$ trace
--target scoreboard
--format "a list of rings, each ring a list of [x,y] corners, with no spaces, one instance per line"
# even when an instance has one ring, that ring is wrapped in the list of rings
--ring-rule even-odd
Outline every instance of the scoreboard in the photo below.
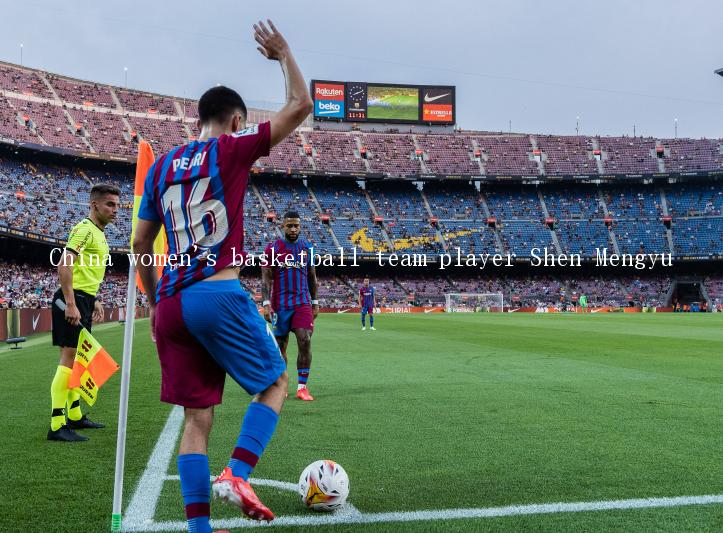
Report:
[[[314,104],[314,119],[356,122],[381,122],[386,123],[454,125],[456,120],[455,105],[455,86],[410,85],[312,80],[311,91]]]

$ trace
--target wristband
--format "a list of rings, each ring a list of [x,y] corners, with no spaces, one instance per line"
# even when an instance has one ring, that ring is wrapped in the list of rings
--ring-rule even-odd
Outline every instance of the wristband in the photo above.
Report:
[[[312,305],[319,305],[319,301],[315,299],[316,300],[312,300]]]
[[[268,300],[264,300],[262,304],[262,306],[272,305],[270,304],[272,303]]]

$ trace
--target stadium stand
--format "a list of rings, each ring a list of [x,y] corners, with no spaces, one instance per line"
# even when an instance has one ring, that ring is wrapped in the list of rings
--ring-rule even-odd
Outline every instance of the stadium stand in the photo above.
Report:
[[[723,186],[714,178],[617,185],[611,180],[582,184],[558,183],[536,184],[534,179],[557,176],[717,171],[723,168],[721,140],[535,135],[453,131],[438,133],[339,131],[303,128],[288,137],[257,163],[250,182],[245,221],[247,250],[258,253],[280,234],[276,223],[285,210],[296,209],[302,214],[305,234],[319,252],[336,252],[338,246],[357,246],[361,252],[400,251],[434,254],[459,247],[465,253],[511,253],[527,257],[533,247],[592,256],[600,246],[623,253],[671,252],[677,257],[719,258],[723,253]],[[90,151],[133,159],[139,138],[149,140],[157,155],[194,137],[197,102],[90,82],[0,63],[0,137],[15,142],[27,142],[86,154]],[[64,239],[72,223],[85,214],[91,184],[105,180],[120,186],[126,203],[107,232],[111,247],[127,248],[131,214],[132,180],[129,168],[115,166],[106,171],[90,170],[82,162],[39,164],[5,150],[0,160],[0,234],[21,229],[29,239]],[[671,278],[654,283],[631,279],[537,279],[530,288],[523,279],[433,279],[422,276],[395,280],[384,287],[387,300],[403,305],[419,294],[422,302],[440,302],[446,289],[500,291],[520,302],[557,302],[582,291],[601,305],[623,305],[630,301],[663,302]],[[484,179],[475,186],[469,180],[430,179],[428,173],[443,176],[522,176],[533,183],[514,185]],[[329,301],[336,306],[349,299],[331,293],[353,294],[358,280],[336,278],[327,282]],[[267,111],[249,110],[250,122],[270,115]],[[720,285],[713,279],[711,291],[719,295]],[[373,174],[364,184],[357,182],[366,172]],[[389,178],[414,176],[417,182]],[[335,176],[353,172],[353,177]]]
[[[130,143],[131,135],[121,116],[110,113],[102,113],[80,108],[68,108],[68,112],[75,123],[76,130],[81,127],[87,140],[94,148],[95,152],[131,156],[137,153],[137,145]]]
[[[486,174],[513,175],[538,175],[538,165],[532,158],[532,146],[528,136],[513,136],[489,136],[472,137],[482,151]]]
[[[358,135],[351,135],[344,133],[313,131],[307,134],[309,145],[313,152],[313,158],[317,167],[329,171],[358,172],[366,172],[366,167],[360,153],[357,143]]]
[[[73,103],[88,106],[103,107],[111,109],[117,108],[108,86],[88,83],[76,80],[65,79],[48,73],[47,78],[59,98],[66,103]]]
[[[18,67],[13,65],[0,64],[0,87],[4,90],[28,96],[37,97],[52,98],[52,94],[41,78],[39,73],[35,71]]]
[[[553,136],[536,136],[538,146],[543,152],[545,171],[550,174],[598,174],[597,164],[593,157],[592,139],[580,136],[571,137]]]
[[[654,139],[633,138],[625,137],[620,138],[612,137],[603,137],[598,140],[602,150],[603,167],[606,173],[654,173],[660,170],[654,154],[656,143]]]
[[[418,142],[426,157],[425,162],[430,172],[441,174],[477,175],[480,171],[479,165],[474,156],[474,148],[471,137],[459,135],[417,135]]]
[[[412,136],[404,134],[388,134],[368,133],[363,135],[363,147],[368,151],[367,155],[373,172],[379,172],[389,176],[401,176],[417,174],[421,174],[421,166],[415,155],[416,150]]]
[[[425,208],[423,199],[419,191],[411,182],[382,182],[376,181],[368,184],[367,190],[378,214],[388,220],[412,220],[427,219],[429,215]]]
[[[142,113],[147,113],[164,115],[177,116],[177,112],[175,106],[173,98],[127,90],[116,89],[116,93],[124,109],[128,111],[132,111]]]
[[[488,219],[482,207],[482,198],[470,183],[443,180],[439,181],[426,182],[423,193],[427,198],[432,213],[440,219],[445,220],[471,220],[480,221]]]
[[[280,143],[271,149],[268,157],[263,157],[258,160],[257,166],[281,169],[311,170],[311,165],[307,156],[303,153],[302,140],[298,133],[289,136]]]
[[[61,107],[47,102],[40,102],[22,99],[8,98],[8,100],[20,115],[48,145],[77,150],[88,150],[87,146],[79,135],[73,132],[67,117]]]

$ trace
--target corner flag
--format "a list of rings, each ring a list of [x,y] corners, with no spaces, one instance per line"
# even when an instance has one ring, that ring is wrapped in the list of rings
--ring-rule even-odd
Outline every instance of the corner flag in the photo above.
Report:
[[[146,177],[155,160],[153,150],[149,143],[142,139],[139,144],[137,162],[135,175],[134,196],[131,235],[130,241],[132,244],[138,220],[138,213],[143,192]],[[167,251],[167,245],[165,232],[160,231],[154,243],[153,249],[154,255],[164,255]],[[147,293],[141,282],[140,278],[136,274],[136,282],[138,287],[142,292]],[[162,266],[158,266],[158,273],[160,278]]]
[[[91,406],[96,402],[99,388],[118,370],[119,366],[100,344],[84,327],[80,333],[75,359],[69,383],[69,388],[77,389],[83,399]]]

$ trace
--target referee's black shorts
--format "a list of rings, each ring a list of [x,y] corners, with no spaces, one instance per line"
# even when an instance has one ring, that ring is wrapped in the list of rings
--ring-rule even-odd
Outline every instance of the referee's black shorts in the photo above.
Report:
[[[90,333],[92,324],[92,315],[96,298],[89,294],[78,290],[74,290],[75,299],[76,305],[80,313],[80,325],[76,326],[70,324],[65,318],[65,311],[60,309],[56,303],[58,299],[64,303],[66,303],[61,289],[58,289],[53,297],[52,310],[52,344],[56,346],[76,348],[81,328],[85,327]]]

